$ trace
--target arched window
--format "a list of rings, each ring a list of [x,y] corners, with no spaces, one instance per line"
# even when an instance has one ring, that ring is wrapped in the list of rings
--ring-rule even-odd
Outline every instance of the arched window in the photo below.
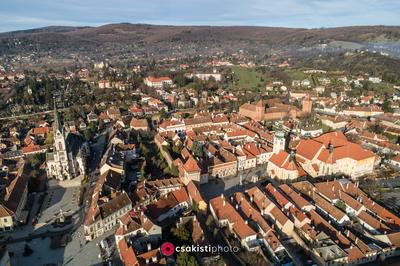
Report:
[[[63,148],[62,147],[62,143],[60,141],[59,143],[59,148],[57,149],[62,150]]]

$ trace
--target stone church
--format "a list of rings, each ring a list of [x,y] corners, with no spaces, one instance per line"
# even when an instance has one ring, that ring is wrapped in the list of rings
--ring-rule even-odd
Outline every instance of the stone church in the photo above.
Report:
[[[54,137],[54,142],[53,151],[46,153],[46,165],[47,177],[62,180],[71,179],[80,175],[84,175],[86,171],[86,164],[87,158],[90,152],[88,144],[82,135],[78,133],[73,133],[67,128],[65,128],[60,124],[57,110],[55,108],[55,119],[53,127]]]

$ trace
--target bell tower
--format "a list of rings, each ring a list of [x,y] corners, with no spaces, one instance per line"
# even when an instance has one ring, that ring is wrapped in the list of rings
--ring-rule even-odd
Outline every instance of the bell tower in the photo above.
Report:
[[[276,131],[274,136],[273,145],[273,153],[275,154],[279,153],[280,150],[285,150],[285,137],[283,131]]]
[[[255,107],[256,113],[256,118],[257,118],[256,120],[260,121],[264,120],[264,114],[265,108],[264,104],[262,100],[259,100],[256,105],[256,109]]]
[[[312,112],[312,102],[311,100],[308,96],[306,97],[302,100],[302,110],[303,114],[307,114]]]

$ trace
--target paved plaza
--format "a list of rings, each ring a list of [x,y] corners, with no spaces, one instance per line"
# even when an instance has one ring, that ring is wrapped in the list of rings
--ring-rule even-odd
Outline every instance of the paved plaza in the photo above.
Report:
[[[235,192],[243,190],[250,186],[252,186],[254,181],[253,178],[256,177],[256,179],[260,180],[264,177],[266,177],[266,165],[260,165],[253,169],[246,170],[244,171],[240,171],[236,176],[228,177],[223,179],[219,179],[209,180],[209,182],[200,186],[201,193],[205,200],[209,200],[222,194],[229,195]]]

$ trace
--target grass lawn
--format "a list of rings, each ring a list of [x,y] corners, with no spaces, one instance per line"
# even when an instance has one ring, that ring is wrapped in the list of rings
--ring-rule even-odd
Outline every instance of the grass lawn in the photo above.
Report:
[[[234,89],[240,89],[244,88],[251,89],[263,89],[265,86],[266,81],[265,83],[266,78],[260,73],[251,68],[247,68],[238,66],[232,66],[231,69],[233,73],[234,78],[233,87],[231,83],[230,87]]]
[[[300,80],[309,79],[311,82],[310,75],[303,72],[305,71],[302,69],[286,69],[285,71],[291,79],[292,80]]]

